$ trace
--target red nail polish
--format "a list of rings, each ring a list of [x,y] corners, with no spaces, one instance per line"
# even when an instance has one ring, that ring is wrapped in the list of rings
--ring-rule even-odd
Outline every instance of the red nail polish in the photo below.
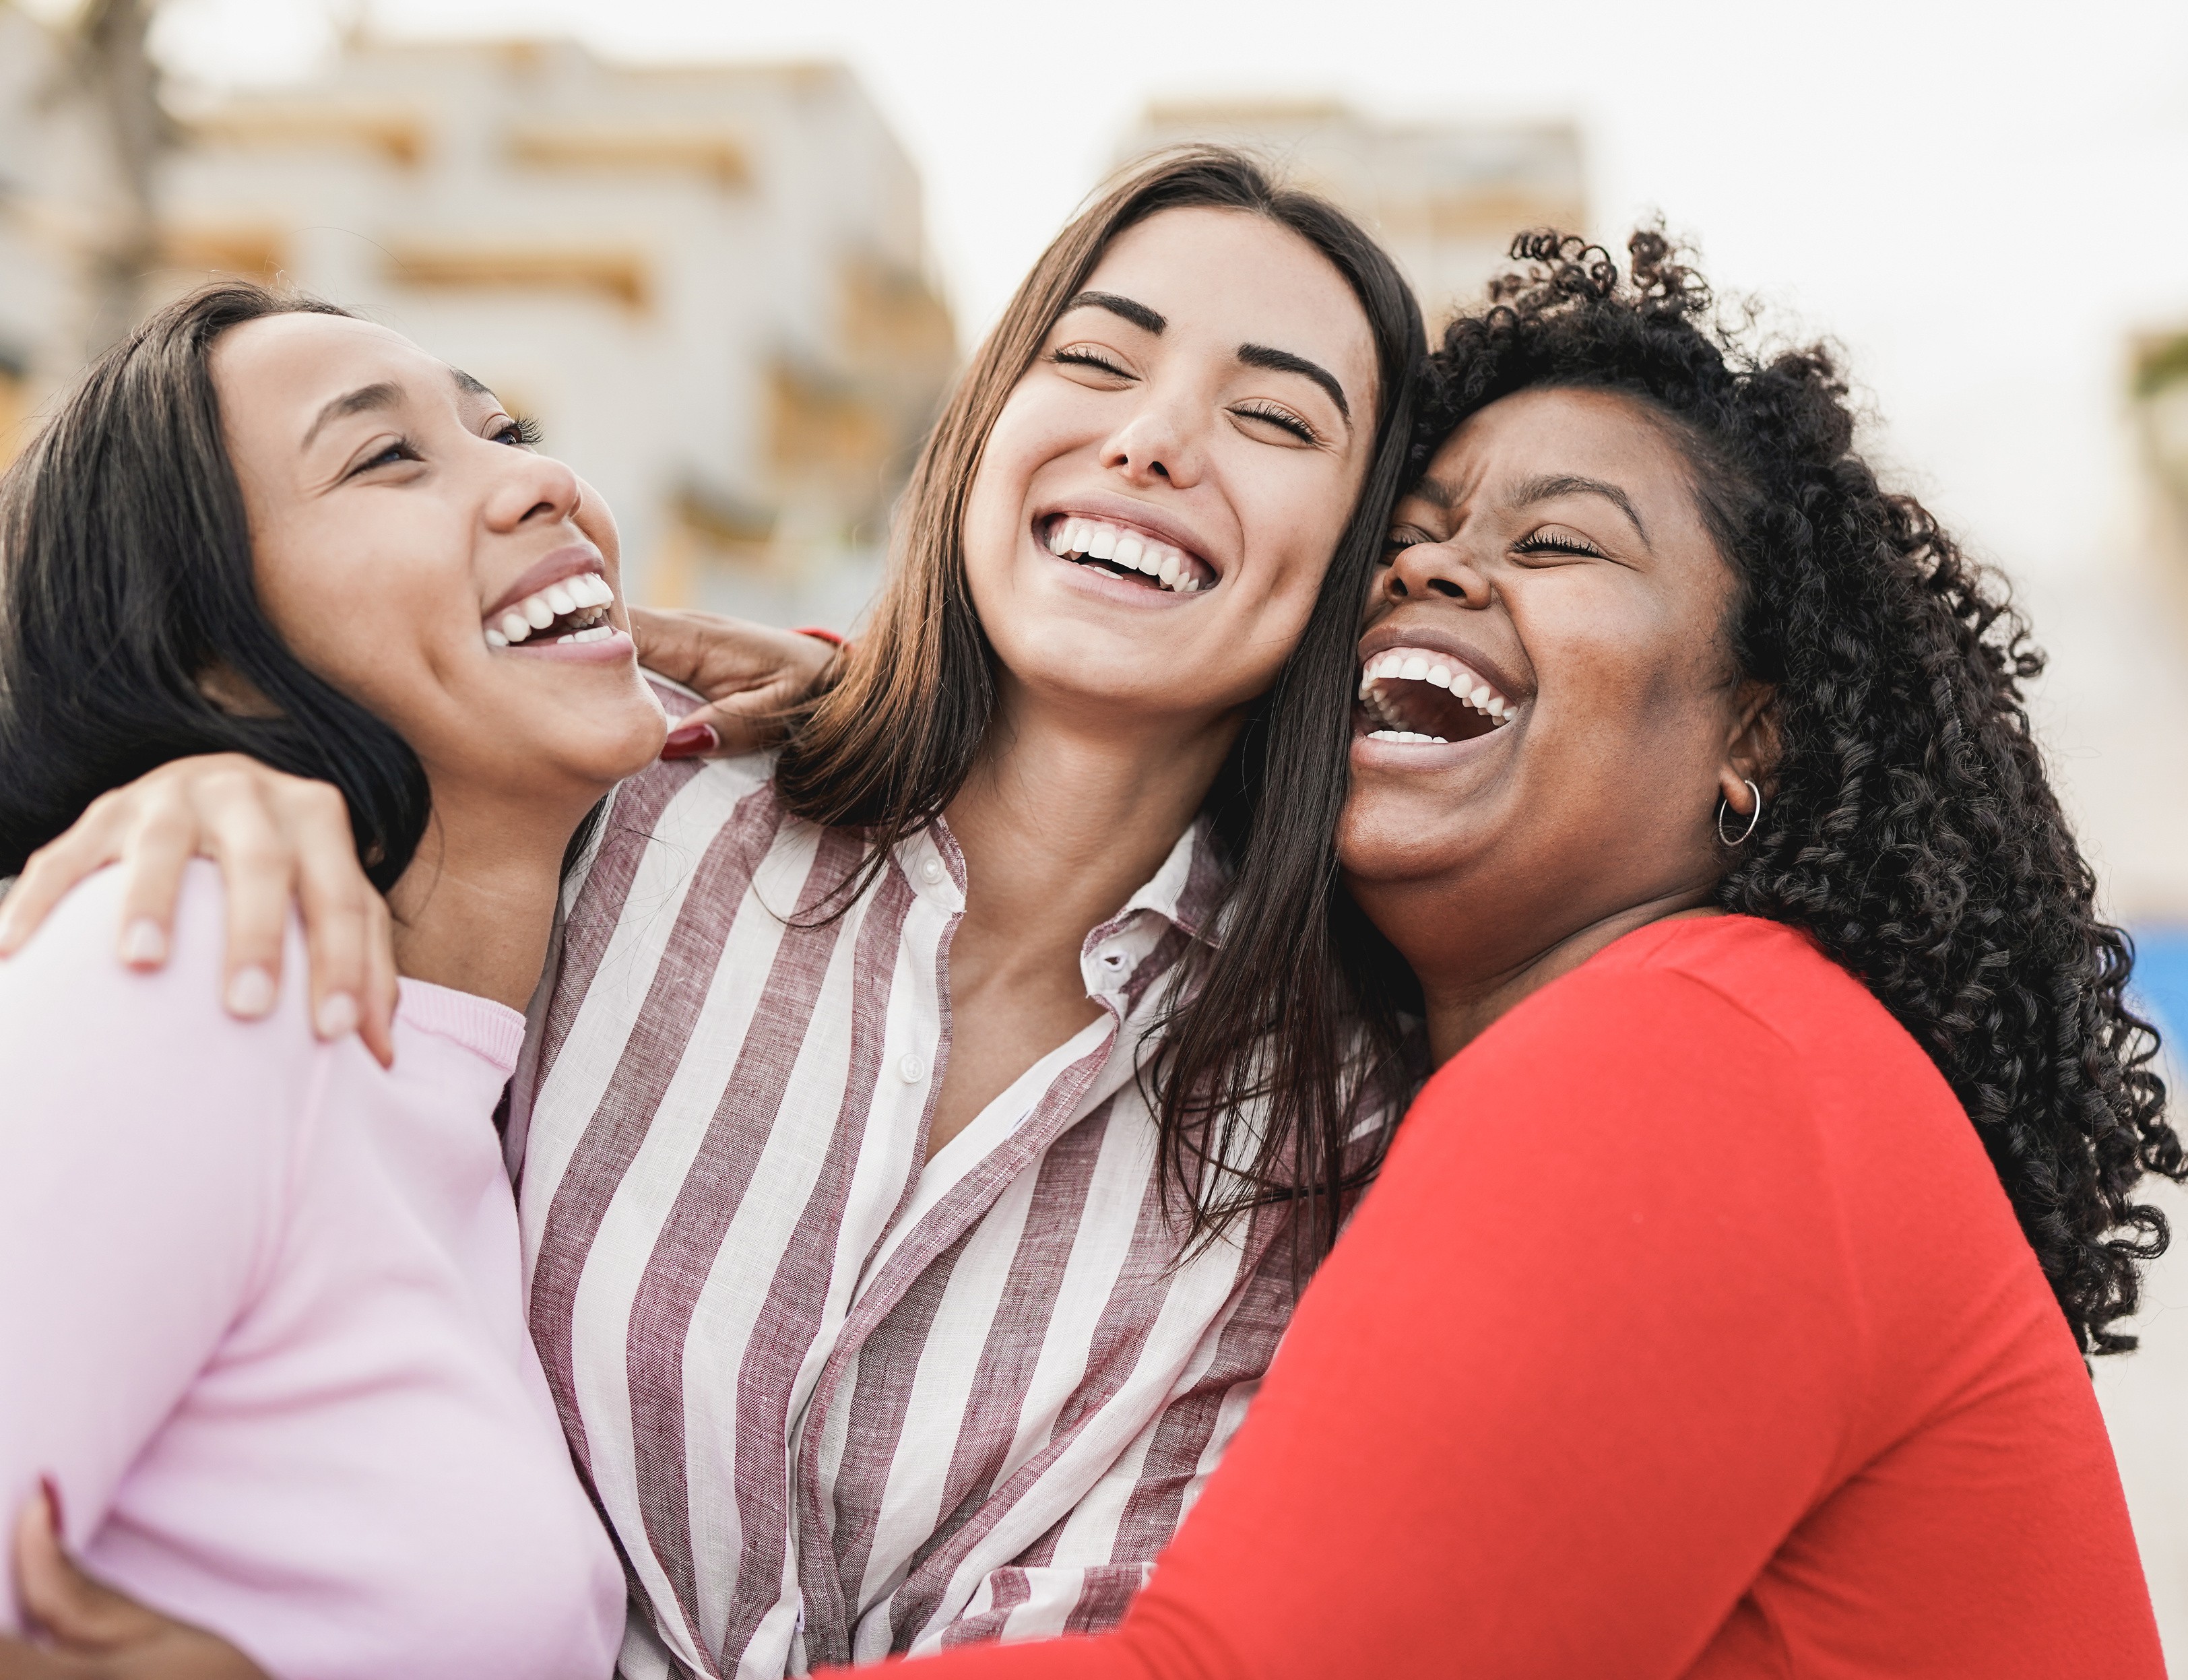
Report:
[[[717,750],[719,744],[719,737],[713,726],[702,723],[685,725],[671,731],[666,738],[659,756],[666,761],[700,756]]]
[[[63,1502],[57,1483],[50,1474],[41,1474],[40,1486],[48,1507],[51,1525],[57,1537],[65,1537],[65,1526]]]

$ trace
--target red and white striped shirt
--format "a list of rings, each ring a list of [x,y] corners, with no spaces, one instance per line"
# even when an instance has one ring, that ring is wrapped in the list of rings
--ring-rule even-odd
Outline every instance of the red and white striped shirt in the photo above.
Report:
[[[622,1674],[767,1677],[979,1640],[1101,1628],[1117,1620],[1238,1425],[1294,1305],[1292,1257],[1277,1212],[1187,1258],[1157,1181],[1157,1129],[1136,1067],[1181,957],[1203,930],[1222,880],[1205,832],[1189,831],[1152,880],[1084,943],[1081,969],[1102,1018],[1045,1057],[928,1162],[924,1140],[950,1039],[948,944],[965,902],[966,866],[945,826],[905,843],[844,916],[814,926],[807,915],[860,859],[857,838],[788,816],[762,758],[656,766],[619,789],[592,861],[567,893],[558,978],[539,1013],[514,1105],[533,1331],[579,1465],[619,1542],[634,1586]]]

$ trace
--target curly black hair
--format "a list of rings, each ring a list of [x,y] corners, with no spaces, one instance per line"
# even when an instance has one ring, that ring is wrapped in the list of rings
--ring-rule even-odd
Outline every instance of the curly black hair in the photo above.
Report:
[[[1932,1057],[1971,1117],[2084,1354],[2126,1351],[2136,1339],[2110,1327],[2135,1309],[2140,1266],[2165,1250],[2167,1219],[2130,1195],[2145,1172],[2188,1178],[2153,1063],[2158,1037],[2125,1001],[2133,947],[2096,912],[2094,877],[2055,795],[2027,715],[2023,688],[2044,665],[2000,578],[1974,562],[1914,498],[1886,491],[1858,452],[1846,376],[1827,347],[1757,350],[1755,310],[1725,312],[1661,230],[1645,227],[1629,240],[1630,280],[1603,247],[1550,230],[1520,236],[1485,309],[1454,319],[1431,358],[1416,415],[1416,471],[1469,414],[1521,390],[1580,386],[1626,394],[1653,411],[1688,456],[1701,511],[1740,583],[1729,640],[1744,674],[1774,685],[1779,747],[1763,820],[1748,843],[1725,853],[1720,906],[1801,927],[1870,989]]]

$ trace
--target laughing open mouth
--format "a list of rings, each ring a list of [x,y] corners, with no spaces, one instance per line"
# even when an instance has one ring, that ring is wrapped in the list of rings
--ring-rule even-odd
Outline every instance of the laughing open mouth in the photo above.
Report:
[[[1176,593],[1193,593],[1213,586],[1219,579],[1215,569],[1200,557],[1133,529],[1088,516],[1068,514],[1052,516],[1040,538],[1049,551],[1061,559],[1105,571],[1148,586]]]
[[[606,640],[615,633],[608,612],[615,595],[603,576],[583,572],[554,583],[505,609],[483,626],[483,636],[490,647],[500,649],[529,642],[535,645]]]
[[[1511,722],[1517,707],[1475,672],[1446,653],[1401,646],[1374,654],[1364,662],[1359,694],[1359,720],[1368,738],[1404,744],[1444,745],[1482,736]]]

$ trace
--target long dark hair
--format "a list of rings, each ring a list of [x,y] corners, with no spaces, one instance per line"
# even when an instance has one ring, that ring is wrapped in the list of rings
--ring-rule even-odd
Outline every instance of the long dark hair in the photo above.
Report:
[[[1917,500],[1886,490],[1857,452],[1847,384],[1830,351],[1814,346],[1764,354],[1749,347],[1751,313],[1719,320],[1707,287],[1659,231],[1632,238],[1630,283],[1603,249],[1548,231],[1514,242],[1518,268],[1492,286],[1492,307],[1452,322],[1431,363],[1416,423],[1418,467],[1468,415],[1525,389],[1579,387],[1618,392],[1646,406],[1683,448],[1711,534],[1740,582],[1729,640],[1742,673],[1774,685],[1780,749],[1762,819],[1750,841],[1724,854],[1719,905],[1801,927],[1869,988],[1927,1051],[1968,1112],[2076,1337],[2086,1353],[2131,1349],[2134,1338],[2108,1328],[2135,1307],[2140,1265],[2163,1252],[2168,1232],[2161,1210],[2129,1199],[2143,1173],[2188,1176],[2152,1064],[2158,1040],[2124,1001],[2132,947],[2095,910],[2094,878],[2055,796],[2025,711],[2024,686],[2044,664],[2001,580],[1971,561]],[[1351,946],[1344,960],[1372,972],[1380,953]]]
[[[1358,1179],[1322,1141],[1345,1136],[1363,1081],[1387,1075],[1396,1044],[1358,1050],[1345,1027],[1360,1018],[1328,954],[1334,838],[1347,787],[1345,751],[1360,609],[1406,465],[1412,387],[1426,347],[1418,306],[1393,262],[1358,225],[1322,198],[1282,186],[1249,157],[1227,149],[1194,146],[1159,155],[1113,183],[1057,237],[1020,286],[956,389],[919,458],[896,521],[891,572],[838,684],[805,712],[776,764],[775,784],[790,810],[816,823],[866,830],[867,871],[880,867],[898,843],[935,820],[973,770],[995,713],[994,657],[967,585],[961,543],[967,495],[990,430],[1057,318],[1119,234],[1162,211],[1193,207],[1233,210],[1263,217],[1304,239],[1341,274],[1361,304],[1376,346],[1379,397],[1375,447],[1353,515],[1340,538],[1305,632],[1246,726],[1209,797],[1209,815],[1235,871],[1226,905],[1256,905],[1266,911],[1188,956],[1181,992],[1150,1073],[1159,1091],[1165,1184],[1191,1204],[1195,1232],[1210,1235],[1253,1202],[1232,1175],[1206,1170],[1211,1153],[1252,1182],[1279,1178],[1333,1190]],[[1317,1030],[1264,1043],[1272,984]],[[1320,1198],[1334,1234],[1335,1196]]]
[[[280,770],[331,783],[345,796],[365,871],[383,891],[404,871],[420,842],[431,803],[418,758],[390,727],[310,672],[287,648],[259,605],[245,504],[227,449],[209,357],[222,333],[246,322],[283,313],[349,313],[327,303],[230,281],[208,286],[157,312],[96,363],[0,482],[0,877],[19,872],[28,854],[60,832],[98,796],[178,757],[224,752],[245,753]],[[269,702],[266,715],[235,715],[206,697],[202,679],[223,670],[243,679]]]

